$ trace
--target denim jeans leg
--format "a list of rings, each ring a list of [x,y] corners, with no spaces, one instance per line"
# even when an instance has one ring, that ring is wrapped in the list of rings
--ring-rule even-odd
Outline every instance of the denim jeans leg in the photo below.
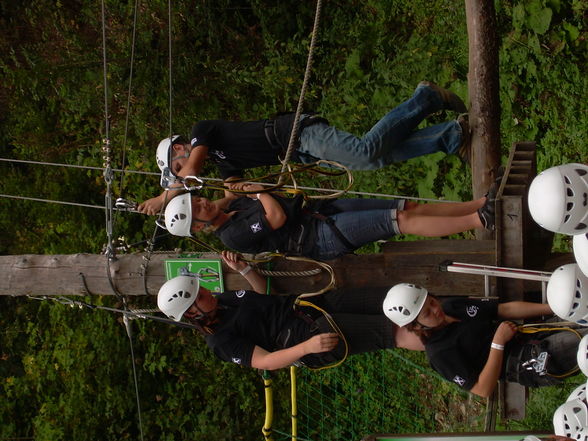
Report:
[[[444,148],[441,136],[424,136],[420,142],[412,143],[410,152],[403,148],[396,150],[405,140],[411,136],[416,128],[426,116],[441,109],[443,105],[441,99],[437,93],[428,87],[418,86],[412,97],[389,112],[361,138],[324,124],[316,124],[305,128],[301,134],[301,144],[298,150],[305,155],[339,162],[351,169],[362,170],[367,170],[380,168],[392,162],[399,161],[439,151],[447,152],[447,148]]]
[[[426,146],[436,145],[436,152],[440,151],[449,154],[453,154],[457,152],[462,142],[462,128],[456,120],[442,123],[412,132],[409,137],[396,145],[394,149],[390,151],[388,156],[385,161],[387,164],[401,161],[424,155],[422,148]],[[427,153],[434,153],[433,150]]]
[[[322,260],[334,259],[352,251],[370,242],[386,239],[399,233],[396,218],[397,209],[377,209],[375,210],[349,211],[330,216],[334,221],[336,226],[341,233],[354,247],[350,249],[339,237],[326,222],[321,222],[317,225],[315,238],[309,239],[317,241],[313,257]]]

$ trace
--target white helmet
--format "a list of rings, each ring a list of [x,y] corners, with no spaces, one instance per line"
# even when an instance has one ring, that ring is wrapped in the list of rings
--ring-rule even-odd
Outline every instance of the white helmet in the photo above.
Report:
[[[529,189],[528,200],[529,208],[532,218],[543,228],[555,232],[574,235],[588,232],[588,166],[582,164],[570,163],[547,169],[535,177]]]
[[[160,310],[167,316],[175,321],[180,321],[183,315],[197,299],[199,291],[199,281],[197,277],[183,276],[178,276],[169,280],[161,286],[158,294],[157,303]]]
[[[171,148],[173,144],[181,135],[174,135],[170,138],[165,138],[161,140],[157,148],[156,155],[157,164],[162,173],[166,168],[170,168],[171,156]]]
[[[587,384],[583,383],[571,392],[566,401],[571,401],[577,399],[584,401],[586,401],[586,388]]]
[[[415,320],[422,308],[426,299],[428,293],[426,289],[413,284],[406,283],[402,283],[396,285],[389,290],[383,303],[383,310],[385,315],[396,324],[401,327],[406,325]]]
[[[588,334],[581,339],[578,347],[577,358],[577,362],[578,366],[584,375],[588,377]]]
[[[588,276],[588,233],[573,236],[573,250],[576,261],[578,265],[584,274]]]
[[[580,431],[588,426],[588,410],[586,405],[582,400],[576,399],[575,400],[567,401],[558,407],[553,416],[554,434],[560,436],[566,436],[572,438],[576,438],[576,436]]]
[[[552,274],[547,286],[547,300],[553,312],[561,318],[565,320],[573,321],[582,325],[588,325],[588,278],[582,272],[577,264],[568,264],[558,267]]]
[[[191,195],[190,193],[184,193],[173,198],[166,207],[165,212],[165,225],[167,230],[172,234],[177,236],[190,237],[191,235],[192,216]]]

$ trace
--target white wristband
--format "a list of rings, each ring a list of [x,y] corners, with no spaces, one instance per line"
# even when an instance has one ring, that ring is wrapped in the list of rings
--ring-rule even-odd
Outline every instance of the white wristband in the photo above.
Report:
[[[261,194],[262,193],[257,193],[256,195],[256,199],[258,199],[259,201]]]
[[[491,348],[494,349],[502,351],[504,350],[504,345],[499,344],[492,342],[491,344]]]
[[[249,273],[252,269],[253,268],[249,265],[247,265],[247,266],[240,271],[239,270],[240,275],[244,276]]]

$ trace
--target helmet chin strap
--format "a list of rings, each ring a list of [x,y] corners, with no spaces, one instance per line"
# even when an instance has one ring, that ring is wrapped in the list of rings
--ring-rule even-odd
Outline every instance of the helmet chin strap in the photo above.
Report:
[[[199,313],[198,315],[193,317],[189,317],[188,320],[193,323],[195,322],[200,325],[205,326],[209,325],[213,321],[215,314],[216,310],[214,310],[206,312],[201,309],[197,304],[194,304]]]
[[[417,320],[415,320],[415,324],[416,323],[422,328],[420,329],[429,330],[434,328],[432,327],[426,326],[421,323]]]
[[[221,215],[223,213],[220,213],[212,219],[207,221],[195,218],[192,219],[192,222],[198,222],[203,223],[207,226],[211,226]]]

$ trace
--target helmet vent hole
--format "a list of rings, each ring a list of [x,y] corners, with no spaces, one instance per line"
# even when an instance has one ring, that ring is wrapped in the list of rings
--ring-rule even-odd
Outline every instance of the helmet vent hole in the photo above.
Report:
[[[575,296],[576,298],[581,299],[581,293],[578,291],[576,291]]]
[[[564,176],[564,182],[565,180],[566,184],[571,185],[571,182],[569,178],[567,177],[569,176]]]
[[[586,224],[582,223],[580,223],[576,225],[575,230],[583,230],[587,228]]]
[[[584,192],[583,195],[583,205],[585,208],[588,204],[588,194]]]
[[[572,306],[572,310],[576,310],[579,305],[579,303],[578,302],[574,302]]]
[[[171,227],[177,221],[186,219],[186,214],[182,213],[176,213],[171,220]]]
[[[587,171],[583,169],[575,169],[576,173],[580,176],[583,176],[587,174]]]
[[[570,218],[570,216],[571,215],[567,214],[564,219],[564,223],[567,223]]]
[[[572,188],[568,187],[566,190],[567,196],[572,197],[574,196],[574,193]]]
[[[572,202],[568,202],[566,206],[566,210],[569,211],[571,211],[573,209],[574,205],[574,203]]]

